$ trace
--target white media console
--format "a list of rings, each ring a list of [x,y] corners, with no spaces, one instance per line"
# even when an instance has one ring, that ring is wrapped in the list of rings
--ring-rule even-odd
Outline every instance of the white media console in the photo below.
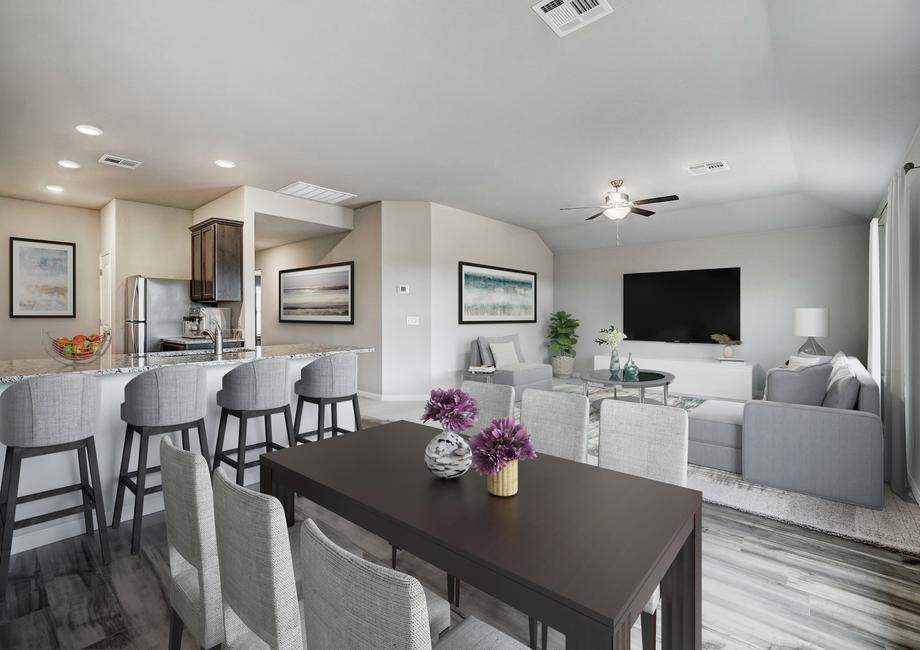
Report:
[[[695,358],[671,359],[637,356],[633,354],[633,360],[642,369],[666,371],[673,374],[675,378],[669,388],[670,392],[704,397],[743,400],[751,400],[753,396],[753,366],[743,361],[722,362],[716,359]],[[594,355],[594,369],[609,368],[610,355]],[[620,363],[624,365],[626,358],[621,356]]]

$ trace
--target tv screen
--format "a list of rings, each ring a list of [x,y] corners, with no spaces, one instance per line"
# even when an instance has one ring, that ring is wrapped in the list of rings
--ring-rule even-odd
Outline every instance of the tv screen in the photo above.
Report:
[[[624,331],[630,340],[694,343],[714,343],[710,337],[717,333],[726,334],[736,340],[740,340],[740,285],[741,269],[736,267],[698,270],[623,274]]]

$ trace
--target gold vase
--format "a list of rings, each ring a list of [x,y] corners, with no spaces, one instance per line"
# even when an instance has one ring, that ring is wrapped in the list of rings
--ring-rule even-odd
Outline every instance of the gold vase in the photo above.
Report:
[[[518,491],[518,461],[515,460],[510,462],[501,470],[496,474],[487,476],[487,488],[489,493],[496,496],[505,497],[516,495]]]

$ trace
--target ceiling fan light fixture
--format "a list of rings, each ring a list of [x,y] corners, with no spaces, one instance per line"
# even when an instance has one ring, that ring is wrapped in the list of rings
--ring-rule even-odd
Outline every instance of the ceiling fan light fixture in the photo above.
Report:
[[[603,212],[606,217],[612,220],[620,220],[624,218],[628,215],[630,211],[630,207],[612,207],[607,209]]]

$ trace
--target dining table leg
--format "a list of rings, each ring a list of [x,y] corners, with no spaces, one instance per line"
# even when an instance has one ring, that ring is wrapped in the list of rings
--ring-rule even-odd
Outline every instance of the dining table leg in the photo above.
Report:
[[[702,583],[701,578],[701,525],[702,519],[701,508],[694,513],[693,528],[666,574],[661,586],[662,650],[701,649],[701,640]]]
[[[664,384],[663,391],[663,403],[666,407],[668,405],[669,397],[669,391],[668,384]]]
[[[264,463],[260,463],[260,492],[274,496],[281,502],[285,512],[286,522],[289,527],[294,525],[294,492],[275,481],[272,470]]]

